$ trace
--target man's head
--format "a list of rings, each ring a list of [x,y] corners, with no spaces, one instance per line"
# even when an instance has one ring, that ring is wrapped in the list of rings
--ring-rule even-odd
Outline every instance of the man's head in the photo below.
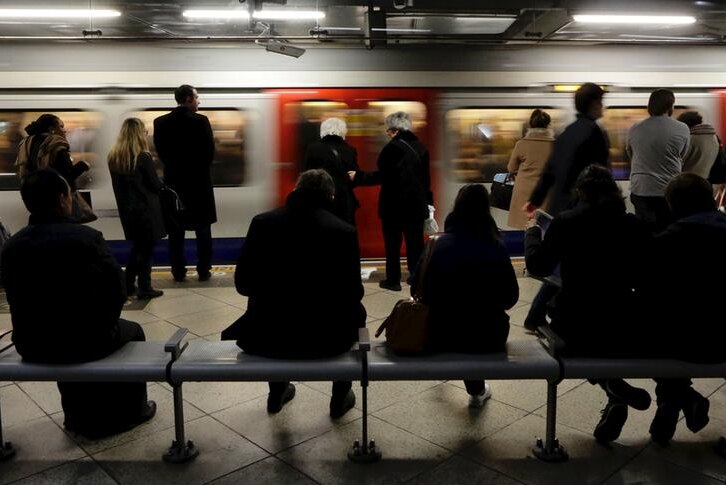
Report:
[[[673,112],[675,101],[675,96],[672,91],[665,89],[658,89],[651,93],[648,104],[648,113],[652,116],[660,116],[664,115],[671,116]]]
[[[386,116],[385,121],[386,133],[389,137],[393,137],[401,131],[412,131],[412,122],[409,114],[401,111]]]
[[[72,211],[72,201],[70,188],[66,181],[55,171],[51,169],[42,169],[28,175],[24,180],[21,189],[21,196],[24,203],[29,212],[34,216],[41,217],[67,217],[71,215]]]
[[[697,175],[690,173],[683,173],[674,178],[669,184],[666,189],[665,196],[674,220],[680,219],[704,212],[710,212],[716,210],[716,205],[714,199],[712,186],[708,181]]]
[[[189,85],[182,85],[176,88],[174,95],[176,101],[179,106],[183,106],[188,108],[195,112],[198,110],[199,104],[199,99],[197,91],[193,86]]]
[[[323,200],[333,201],[335,191],[335,186],[332,178],[327,172],[321,169],[314,169],[303,172],[298,179],[295,188],[296,191],[304,192],[311,195],[317,195]]]
[[[575,93],[575,104],[577,112],[580,114],[588,116],[594,119],[600,119],[603,115],[603,99],[605,92],[599,85],[592,83],[585,83],[579,87]]]

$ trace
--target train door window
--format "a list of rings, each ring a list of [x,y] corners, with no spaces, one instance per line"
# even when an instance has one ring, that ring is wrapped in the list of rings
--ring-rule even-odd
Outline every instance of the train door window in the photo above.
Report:
[[[450,163],[452,175],[455,181],[462,183],[475,183],[492,182],[494,174],[507,172],[507,165],[514,146],[518,140],[524,137],[528,129],[529,119],[534,107],[527,108],[463,108],[449,111],[446,116],[447,135],[452,145],[452,150]],[[562,129],[568,113],[561,109],[541,108],[550,114],[552,120],[550,127],[554,133],[559,133]]]
[[[365,135],[371,137],[370,143],[367,143],[369,153],[368,153],[370,160],[377,160],[378,155],[382,149],[390,140],[386,134],[385,125],[385,118],[389,115],[396,112],[401,111],[408,113],[412,121],[412,131],[420,135],[426,126],[427,120],[427,110],[424,103],[416,101],[379,100],[369,102],[364,120],[363,130]]]
[[[213,187],[234,187],[244,185],[246,181],[246,134],[248,125],[252,120],[252,113],[247,111],[234,108],[211,108],[198,111],[203,115],[208,117],[212,128],[215,142],[215,154],[211,170]],[[162,176],[163,168],[154,147],[153,140],[153,121],[158,117],[168,113],[168,109],[152,109],[131,113],[131,116],[140,118],[144,123],[149,135],[149,145],[153,155],[158,173]]]
[[[320,139],[320,126],[323,120],[332,117],[341,118],[347,122],[348,106],[345,102],[326,100],[310,100],[285,104],[283,114],[284,123],[292,127],[293,131],[294,145],[289,153],[292,159],[284,161],[296,165],[301,170],[307,148],[313,143]]]
[[[0,190],[19,190],[19,182],[16,164],[19,143],[26,135],[23,128],[46,112],[54,114],[63,120],[65,127],[72,157],[77,161],[83,160],[89,163],[91,170],[77,179],[77,188],[90,188],[96,170],[98,170],[97,136],[102,120],[102,115],[98,112],[74,110],[2,110],[0,114]]]

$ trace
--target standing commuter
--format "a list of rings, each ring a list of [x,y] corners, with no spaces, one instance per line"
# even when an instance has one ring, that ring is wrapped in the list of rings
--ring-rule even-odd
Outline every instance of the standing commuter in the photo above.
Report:
[[[651,93],[648,104],[648,112],[650,117],[630,128],[626,145],[626,150],[631,158],[630,191],[630,199],[634,206],[636,215],[652,227],[653,232],[661,232],[669,224],[669,211],[664,195],[667,184],[682,171],[685,157],[689,150],[690,131],[687,125],[671,118],[674,109],[675,97],[671,90],[659,89]]]
[[[554,141],[554,134],[549,127],[551,120],[550,114],[536,108],[532,113],[529,122],[529,128],[524,138],[517,142],[510,157],[507,171],[515,176],[515,181],[508,218],[508,225],[513,228],[524,229],[527,223],[527,219],[521,208],[529,200],[536,185],[552,152]],[[544,210],[548,210],[548,205],[545,201],[542,206]]]
[[[412,124],[409,114],[402,112],[396,112],[387,116],[385,120],[386,133],[391,140],[383,148],[378,158],[378,171],[371,173],[356,172],[353,179],[361,185],[381,185],[379,196],[379,216],[381,220],[386,254],[386,279],[379,283],[379,287],[395,291],[401,291],[401,279],[400,256],[402,240],[405,239],[408,271],[412,274],[419,260],[423,250],[424,221],[429,217],[428,205],[433,205],[433,196],[430,189],[429,152],[412,131]]]
[[[101,233],[91,228],[68,221],[72,209],[71,192],[66,181],[54,170],[42,169],[26,176],[21,189],[21,196],[30,213],[29,225],[14,235],[3,248],[1,275],[10,308],[13,328],[13,343],[24,361],[51,364],[66,364],[93,361],[111,354],[130,341],[142,341],[146,339],[140,325],[119,318],[126,299],[122,271],[110,253]],[[152,418],[156,409],[155,403],[147,400],[146,383],[58,382],[64,414],[64,428],[92,439],[96,439],[126,431]]]
[[[437,239],[422,281],[420,268],[414,275],[412,283],[412,294],[421,288],[423,301],[429,308],[429,327],[432,350],[440,352],[460,352],[480,354],[504,351],[509,331],[509,318],[505,311],[511,308],[518,300],[519,290],[515,273],[508,253],[501,241],[499,232],[490,212],[489,197],[484,185],[472,184],[462,188],[457,196],[452,213],[446,218],[445,233]],[[490,387],[482,380],[466,380],[465,384],[470,400],[470,407],[481,407],[491,394]]]
[[[197,113],[199,105],[199,98],[195,87],[183,85],[175,90],[175,100],[179,105],[169,113],[154,120],[154,143],[164,168],[164,180],[167,185],[176,191],[184,207],[180,228],[172,230],[169,234],[169,246],[173,278],[179,282],[184,281],[186,276],[186,260],[184,254],[185,230],[195,230],[197,249],[197,273],[200,281],[206,281],[211,277],[212,249],[211,225],[217,221],[214,193],[211,177],[211,167],[214,157],[214,141],[212,129],[207,117]]]
[[[277,358],[313,359],[337,355],[348,351],[356,340],[358,329],[365,325],[366,312],[361,302],[364,292],[360,275],[360,257],[356,229],[333,214],[334,181],[326,172],[318,169],[302,173],[295,188],[288,197],[285,206],[256,216],[252,221],[241,251],[235,273],[235,285],[238,292],[249,297],[247,312],[222,334],[224,340],[236,339],[238,346],[248,353]],[[356,404],[350,381],[333,382],[330,416],[337,419],[342,416]],[[270,414],[276,413],[295,396],[295,386],[287,382],[270,382],[267,409]]]
[[[328,118],[321,123],[320,130],[320,140],[313,143],[307,148],[302,171],[313,169],[323,169],[331,176],[335,184],[335,197],[333,205],[333,213],[337,216],[350,224],[355,226],[355,212],[360,205],[353,190],[354,184],[347,172],[359,170],[356,150],[345,141],[347,131],[346,122],[338,118]]]
[[[550,200],[546,210],[555,217],[562,211],[570,208],[573,203],[573,191],[575,182],[584,168],[592,164],[606,166],[608,162],[609,144],[607,137],[596,122],[603,114],[603,89],[596,84],[585,83],[575,93],[575,105],[577,112],[577,119],[567,127],[555,141],[552,153],[528,202],[523,209],[528,218],[532,218],[536,209],[544,206],[545,200]],[[546,317],[549,302],[553,299],[558,290],[556,286],[546,283],[541,287],[532,304],[524,323],[526,329],[533,331],[539,326],[547,323]]]
[[[162,185],[155,171],[153,160],[148,148],[147,131],[142,121],[137,118],[129,118],[124,121],[117,141],[110,151],[108,161],[115,196],[124,233],[127,241],[132,241],[132,246],[125,272],[127,296],[138,294],[138,299],[148,299],[163,296],[163,291],[151,287],[151,271],[154,243],[166,236],[159,195]],[[138,289],[135,283],[138,277]]]
[[[711,169],[719,153],[720,147],[720,143],[714,127],[711,125],[703,123],[703,118],[698,112],[692,111],[682,113],[677,120],[686,124],[690,131],[689,148],[683,160],[683,173],[693,173],[705,179],[709,178]]]

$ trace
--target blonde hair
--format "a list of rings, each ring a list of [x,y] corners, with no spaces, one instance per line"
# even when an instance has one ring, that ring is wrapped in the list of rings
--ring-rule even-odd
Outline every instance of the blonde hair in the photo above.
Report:
[[[135,170],[138,156],[144,152],[148,152],[149,148],[147,138],[143,121],[138,118],[127,118],[123,123],[118,137],[116,142],[109,152],[108,159],[109,169],[114,172],[119,173],[130,173]]]

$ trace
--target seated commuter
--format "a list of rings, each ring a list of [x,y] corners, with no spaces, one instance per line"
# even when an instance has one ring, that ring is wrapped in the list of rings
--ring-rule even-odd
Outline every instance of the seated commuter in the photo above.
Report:
[[[565,351],[569,356],[604,357],[619,357],[642,351],[638,321],[634,316],[636,303],[634,293],[642,278],[642,260],[649,238],[647,228],[632,215],[627,214],[622,193],[608,170],[592,164],[581,173],[575,185],[577,201],[575,208],[560,213],[551,223],[545,234],[533,220],[525,235],[525,258],[528,271],[535,276],[549,276],[560,264],[561,288],[555,299],[551,326],[565,341]],[[613,441],[618,437],[627,417],[627,406],[646,410],[650,405],[650,397],[646,391],[632,387],[622,380],[599,381],[610,399],[603,413],[603,418],[593,434],[600,441]]]
[[[425,281],[420,281],[421,274],[418,270],[414,275],[412,283],[412,293],[422,285],[422,297],[429,309],[430,340],[434,351],[446,352],[487,353],[504,351],[509,331],[509,316],[504,312],[518,301],[519,289],[514,270],[508,253],[501,241],[498,229],[491,215],[487,190],[483,185],[472,184],[464,187],[459,191],[452,213],[446,218],[445,233],[437,239],[428,267],[425,272]],[[481,407],[491,394],[489,386],[482,380],[465,381],[471,407]]]
[[[655,326],[651,331],[659,336],[650,343],[660,355],[700,363],[714,363],[726,361],[724,346],[726,339],[726,327],[723,323],[723,286],[713,279],[726,273],[726,259],[722,256],[726,244],[726,215],[716,210],[710,183],[695,174],[681,174],[670,183],[665,194],[674,222],[662,233],[655,238],[648,274],[651,276],[644,288],[644,306]],[[656,390],[658,409],[650,430],[653,440],[665,444],[673,437],[681,409],[685,415],[687,428],[696,433],[708,423],[708,400],[693,390],[689,379],[658,379]]]
[[[358,328],[365,325],[366,313],[361,301],[364,293],[360,275],[360,256],[355,228],[331,213],[334,195],[334,181],[325,171],[318,169],[302,173],[294,191],[289,195],[285,206],[256,216],[252,221],[240,254],[235,274],[235,284],[238,292],[249,297],[247,312],[222,334],[224,339],[236,338],[238,346],[248,353],[277,358],[318,358],[338,355],[349,350],[356,340]],[[334,418],[342,417],[356,402],[350,382],[334,382],[329,414]],[[277,413],[295,395],[295,387],[288,382],[269,382],[268,413]]]
[[[28,226],[17,233],[7,242],[3,250],[1,274],[10,308],[13,328],[13,341],[18,352],[26,361],[53,364],[77,363],[97,360],[114,352],[130,341],[144,341],[144,333],[140,325],[119,318],[126,297],[122,270],[108,250],[101,233],[91,228],[68,222],[72,205],[70,189],[66,181],[54,170],[43,169],[27,175],[21,189],[22,199],[31,214]],[[93,439],[125,431],[152,418],[156,409],[155,403],[147,400],[146,383],[84,383],[58,382],[67,429]]]
[[[703,118],[698,112],[692,111],[688,111],[683,113],[678,117],[678,121],[686,124],[690,130],[690,142],[688,150],[683,160],[683,166],[682,171],[685,173],[693,173],[705,179],[707,179],[719,153],[720,147],[720,143],[714,127],[712,125],[703,123]]]

